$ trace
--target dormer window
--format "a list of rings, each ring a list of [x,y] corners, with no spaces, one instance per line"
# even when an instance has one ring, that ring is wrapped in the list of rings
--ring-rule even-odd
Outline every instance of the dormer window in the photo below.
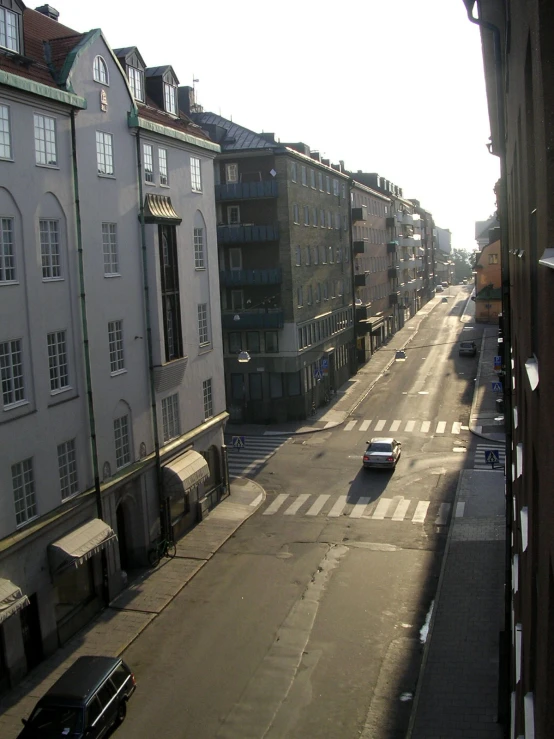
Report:
[[[93,74],[94,80],[102,84],[107,85],[108,83],[108,70],[107,65],[104,59],[100,56],[96,56],[94,60],[93,67]]]
[[[19,40],[18,15],[7,9],[0,6],[0,46],[8,49],[12,51],[19,52]]]
[[[128,76],[130,89],[135,99],[144,103],[144,74],[142,70],[129,66],[128,69]]]
[[[177,108],[176,103],[176,87],[164,82],[164,95],[165,111],[173,115],[176,115]]]

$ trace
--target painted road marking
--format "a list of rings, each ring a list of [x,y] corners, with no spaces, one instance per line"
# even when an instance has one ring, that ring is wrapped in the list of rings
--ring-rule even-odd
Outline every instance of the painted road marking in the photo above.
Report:
[[[344,428],[345,431],[350,431],[353,429],[357,422],[358,421],[354,420],[347,423]]]
[[[416,507],[416,510],[412,519],[412,523],[423,523],[425,519],[428,507],[430,506],[430,501],[419,501]]]
[[[442,421],[438,422],[435,433],[440,434],[444,433],[446,428],[446,422]]]
[[[400,521],[404,520],[406,514],[410,504],[410,499],[401,498],[396,508],[392,517],[392,521]]]
[[[347,495],[341,495],[337,500],[330,511],[327,515],[330,517],[339,517],[343,510],[346,505],[347,499]]]
[[[448,515],[451,507],[449,503],[442,503],[439,508],[439,512],[435,521],[435,525],[443,526],[446,525],[448,519]]]
[[[277,512],[282,505],[289,496],[289,494],[279,494],[274,501],[270,505],[263,513],[263,515],[271,515]]]
[[[311,516],[318,515],[325,504],[330,497],[330,494],[322,494],[318,496],[315,502],[311,507],[306,513],[306,515]]]
[[[378,503],[371,517],[373,519],[384,519],[389,507],[392,502],[392,499],[385,498],[381,498]]]
[[[428,421],[423,421],[421,425],[421,432],[424,433],[428,433],[430,428],[430,422]]]
[[[376,425],[375,429],[374,429],[376,432],[381,431],[384,427],[386,423],[386,420],[379,420]]]
[[[408,433],[413,431],[416,422],[413,420],[411,420],[407,422],[405,430]]]
[[[366,431],[369,427],[371,423],[371,420],[365,420],[361,423],[359,431]]]
[[[356,503],[353,507],[349,517],[356,518],[361,518],[370,500],[370,497],[361,497]]]
[[[400,426],[401,422],[400,420],[394,420],[391,425],[390,430],[392,432],[394,432],[398,430]]]
[[[455,518],[456,517],[463,517],[465,508],[465,502],[458,502],[456,506]]]
[[[294,515],[307,500],[311,496],[308,494],[300,494],[294,503],[289,506],[284,512],[284,515]]]

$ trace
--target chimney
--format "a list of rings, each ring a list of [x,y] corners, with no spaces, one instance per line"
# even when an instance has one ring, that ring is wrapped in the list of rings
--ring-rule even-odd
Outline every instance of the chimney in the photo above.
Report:
[[[326,165],[328,168],[330,165],[330,160],[324,158],[321,160],[322,164]]]
[[[311,151],[310,155],[312,159],[313,159],[316,161],[321,162],[321,155],[319,151]]]
[[[345,167],[344,160],[339,160],[339,163],[341,167],[341,172],[345,172]]]
[[[59,13],[56,9],[46,3],[45,5],[36,8],[35,10],[40,13],[53,20],[57,21],[59,17]]]
[[[262,138],[267,142],[270,143],[275,143],[275,134],[273,133],[267,132],[263,132],[258,135]]]

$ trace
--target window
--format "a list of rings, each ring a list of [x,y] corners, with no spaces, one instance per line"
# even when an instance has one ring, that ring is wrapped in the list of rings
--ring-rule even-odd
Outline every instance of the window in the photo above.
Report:
[[[312,305],[313,299],[313,291],[311,283],[307,288],[307,303],[308,305]]]
[[[112,134],[96,131],[96,142],[97,164],[98,174],[102,175],[113,176],[114,174],[113,149],[113,138]]]
[[[328,260],[330,264],[333,264],[334,262],[333,246],[329,246],[328,249]]]
[[[338,196],[339,196],[339,182],[337,179],[333,179],[333,195]]]
[[[146,183],[154,183],[153,158],[153,149],[152,145],[148,144],[144,144],[143,147],[144,177]]]
[[[301,182],[303,186],[307,186],[307,171],[306,166],[301,165]]]
[[[321,283],[318,282],[316,286],[316,290],[315,297],[316,303],[322,302],[321,301]]]
[[[242,270],[242,251],[240,247],[238,248],[229,248],[229,263],[231,271],[236,272]]]
[[[167,153],[167,149],[160,148],[158,151],[158,164],[160,185],[165,186],[169,185],[168,180]]]
[[[326,216],[327,214],[326,222],[327,220],[327,228],[330,229],[332,228],[332,215],[330,211],[327,211]]]
[[[42,269],[42,275],[43,279],[55,279],[61,277],[60,255],[59,232],[58,222],[53,220],[40,220],[39,225],[41,249]]]
[[[310,266],[311,261],[310,254],[310,249],[309,247],[305,247],[305,264],[306,266]]]
[[[228,334],[229,348],[229,353],[238,354],[242,350],[241,333],[239,332],[232,332]]]
[[[498,264],[498,254],[489,254],[488,261],[489,264]]]
[[[323,174],[320,170],[318,173],[319,189],[319,190],[323,192],[324,190],[324,183]]]
[[[243,290],[231,290],[231,309],[240,311],[244,309],[244,295]]]
[[[240,225],[240,210],[239,206],[230,206],[227,208],[228,222],[229,225]]]
[[[348,217],[349,216],[345,215],[343,217],[343,231],[348,231]]]
[[[204,414],[204,419],[207,420],[213,416],[212,384],[212,378],[203,381],[203,392]]]
[[[162,412],[163,434],[163,441],[167,442],[172,439],[180,436],[179,409],[179,402],[178,393],[162,399]]]
[[[129,435],[129,423],[128,414],[114,420],[114,432],[116,459],[116,467],[119,469],[127,465],[131,462],[131,457]]]
[[[57,446],[58,464],[62,500],[78,492],[78,481],[75,446],[75,440],[69,440]]]
[[[112,374],[123,371],[125,369],[124,360],[123,343],[122,324],[121,320],[108,322],[109,349],[110,359],[110,371]]]
[[[107,65],[104,59],[100,56],[96,56],[93,63],[93,74],[94,80],[103,84],[108,85],[108,70]]]
[[[300,286],[297,289],[297,305],[299,308],[304,306],[303,305],[303,288],[304,287]]]
[[[66,342],[66,331],[57,331],[47,335],[48,354],[49,364],[50,390],[52,394],[67,389],[69,386],[68,364]]]
[[[329,195],[331,193],[331,189],[330,178],[329,176],[326,176],[326,191]]]
[[[104,262],[104,276],[120,274],[119,273],[117,238],[117,228],[115,223],[102,223],[102,239]]]
[[[265,351],[268,353],[274,353],[278,352],[278,335],[277,331],[266,331],[265,334]]]
[[[129,66],[128,69],[128,74],[129,84],[130,88],[135,100],[144,101],[143,71],[133,67]]]
[[[346,199],[346,184],[344,183],[343,182],[341,186],[342,192],[342,198],[345,199]]]
[[[56,166],[57,164],[56,142],[55,119],[41,114],[34,114],[35,157],[37,165]]]
[[[316,189],[316,174],[314,170],[312,168],[310,171],[310,183],[312,188],[315,189]]]
[[[328,300],[328,284],[329,283],[325,282],[323,284],[323,299],[324,301]]]
[[[159,257],[160,261],[161,291],[163,316],[165,361],[168,362],[183,356],[182,330],[181,317],[177,251],[176,238],[176,226],[159,225],[158,230]]]
[[[239,179],[238,172],[238,163],[230,163],[225,165],[225,169],[226,183],[229,184],[234,183],[238,183]]]
[[[198,305],[198,322],[199,342],[200,346],[205,345],[209,343],[208,315],[207,307],[207,303],[203,303]]]
[[[14,248],[13,219],[9,218],[0,218],[0,283],[11,282],[15,281],[16,277],[14,253]]]
[[[325,211],[322,209],[320,209],[320,213],[319,224],[321,228],[324,228],[325,226]]]
[[[17,339],[0,343],[0,374],[2,386],[3,402],[4,408],[25,401],[24,379],[23,374],[21,340]]]
[[[299,208],[298,204],[295,203],[293,206],[293,222],[297,224],[299,223]]]
[[[295,251],[296,253],[296,266],[300,266],[301,264],[301,247],[297,246]]]
[[[5,8],[0,7],[0,46],[4,47],[13,51],[19,52],[19,40],[18,17],[16,14]]]
[[[205,269],[204,248],[204,228],[194,228],[194,235],[193,233],[194,245],[195,269]]]
[[[12,155],[11,146],[10,123],[9,110],[8,106],[0,105],[0,158],[7,159],[11,159]]]
[[[308,206],[304,206],[304,225],[308,226],[310,222],[309,213],[309,208]]]
[[[37,515],[34,481],[33,464],[32,457],[11,466],[12,476],[12,483],[16,516],[16,525],[20,526]]]
[[[317,208],[314,207],[312,210],[312,225],[315,227],[317,227],[317,221],[318,213]]]
[[[259,332],[255,331],[251,331],[246,333],[247,347],[247,351],[251,353],[260,353],[260,336]]]
[[[335,213],[335,228],[336,230],[340,230],[341,223],[340,222],[340,213],[336,212],[338,213]]]
[[[193,191],[200,192],[202,191],[201,170],[201,166],[200,159],[196,157],[190,157],[191,179],[191,186]]]
[[[291,178],[292,182],[297,182],[297,165],[294,161],[291,165]]]
[[[313,253],[313,261],[314,265],[318,265],[319,261],[319,254],[317,246],[313,246],[315,247],[312,247]]]
[[[176,89],[174,86],[164,82],[164,97],[165,111],[173,115],[176,115],[177,108],[176,103]]]
[[[327,259],[326,255],[327,253],[326,249],[324,245],[320,245],[320,252],[321,258],[320,260],[322,264],[326,264],[327,263]]]

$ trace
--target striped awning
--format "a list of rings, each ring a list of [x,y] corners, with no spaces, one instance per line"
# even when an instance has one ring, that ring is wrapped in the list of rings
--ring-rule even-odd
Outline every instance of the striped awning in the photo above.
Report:
[[[29,600],[27,596],[23,594],[19,587],[7,579],[0,579],[0,623],[1,623],[29,604]]]
[[[170,197],[156,194],[150,193],[146,195],[144,206],[144,221],[149,224],[154,223],[173,225],[179,225],[182,221],[174,209]]]
[[[210,476],[209,466],[203,456],[194,450],[189,450],[169,464],[164,466],[164,489],[166,496],[172,498],[181,495],[202,482]]]
[[[114,532],[109,525],[100,519],[93,519],[55,542],[50,544],[48,548],[48,553],[51,571],[53,576],[61,574],[69,568],[77,567],[100,551],[117,538]]]

